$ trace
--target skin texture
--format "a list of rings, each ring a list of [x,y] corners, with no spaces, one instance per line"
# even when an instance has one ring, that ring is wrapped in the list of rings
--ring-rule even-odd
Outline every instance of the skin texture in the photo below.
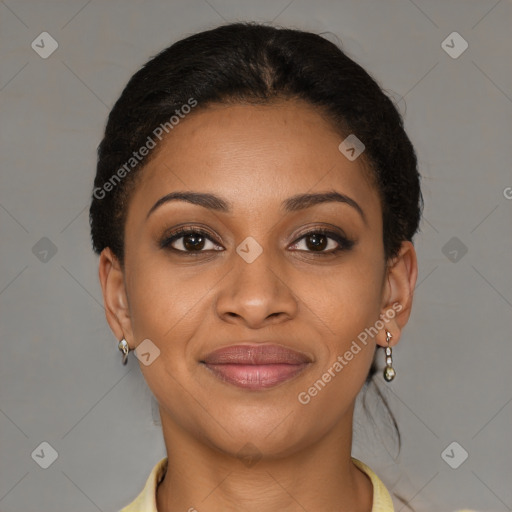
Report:
[[[337,149],[343,138],[312,106],[295,99],[266,105],[214,105],[191,114],[177,125],[148,163],[130,201],[125,229],[125,263],[123,269],[108,247],[100,256],[99,272],[108,322],[117,339],[125,338],[132,349],[149,337],[161,353],[149,367],[139,363],[148,385],[158,401],[169,462],[168,471],[156,494],[159,512],[184,511],[194,507],[199,511],[371,511],[373,490],[369,478],[350,461],[354,403],[369,370],[376,345],[387,346],[383,328],[306,406],[297,400],[351,345],[352,341],[397,302],[403,308],[384,325],[393,335],[391,346],[396,345],[410,313],[417,274],[416,256],[412,242],[404,242],[397,258],[387,263],[384,257],[381,204],[361,157],[351,162]],[[245,390],[220,381],[198,361],[216,348],[247,342],[258,343],[273,342],[308,354],[313,361],[300,375],[267,390]],[[205,228],[212,236],[196,255],[159,247],[159,241],[179,224]],[[350,196],[364,210],[365,221],[353,206],[332,201],[285,214],[280,202],[296,194],[334,191]],[[146,218],[148,212],[159,198],[177,190],[214,193],[232,204],[232,213],[219,212],[182,201],[165,202]],[[339,244],[330,238],[318,250],[304,233],[323,227],[341,233],[354,242],[352,249],[325,255]],[[250,235],[264,251],[249,264],[235,250]],[[236,455],[250,441],[262,458],[248,468]],[[176,249],[186,250],[183,237],[172,244]]]

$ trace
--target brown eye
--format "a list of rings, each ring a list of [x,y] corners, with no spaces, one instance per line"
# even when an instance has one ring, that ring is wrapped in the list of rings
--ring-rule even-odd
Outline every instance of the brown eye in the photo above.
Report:
[[[160,242],[160,248],[168,248],[175,251],[186,253],[198,253],[205,252],[209,250],[219,250],[215,248],[218,247],[207,232],[199,229],[179,229]]]
[[[354,245],[353,241],[346,238],[335,232],[319,229],[317,229],[303,235],[294,243],[293,248],[300,251],[318,253],[319,255],[336,253],[345,250],[349,250]],[[300,248],[301,242],[304,249]]]
[[[307,248],[313,250],[317,250],[317,249],[321,251],[325,249],[328,245],[328,241],[329,241],[328,237],[322,234],[318,233],[313,233],[305,237]]]

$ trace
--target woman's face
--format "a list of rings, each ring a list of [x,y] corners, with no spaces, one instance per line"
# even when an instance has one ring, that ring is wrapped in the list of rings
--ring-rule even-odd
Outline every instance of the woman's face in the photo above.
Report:
[[[353,405],[369,370],[376,343],[384,344],[385,336],[382,328],[376,338],[364,334],[401,296],[405,279],[398,277],[396,287],[390,279],[384,256],[381,206],[377,192],[368,179],[360,157],[351,162],[337,149],[342,139],[314,108],[296,100],[262,106],[240,105],[216,105],[194,113],[182,120],[162,143],[154,159],[148,163],[130,201],[125,230],[125,265],[123,274],[116,263],[111,271],[112,284],[117,271],[119,286],[109,303],[111,325],[133,348],[145,340],[149,363],[139,367],[159,403],[164,428],[185,432],[227,453],[236,454],[248,441],[264,453],[287,454],[314,442],[339,425],[350,423]],[[219,199],[204,198],[201,205],[182,200],[158,201],[169,194],[178,192],[213,195]],[[292,202],[294,196],[337,193],[342,200],[305,199]],[[384,325],[398,338],[401,325],[398,313]],[[180,233],[173,239],[177,227],[191,229],[195,234]],[[237,349],[212,356],[213,351],[242,345]]]

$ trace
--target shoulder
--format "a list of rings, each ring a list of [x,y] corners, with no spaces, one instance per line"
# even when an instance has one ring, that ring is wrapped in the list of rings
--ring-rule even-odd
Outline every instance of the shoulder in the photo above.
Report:
[[[390,495],[386,487],[377,475],[371,468],[361,461],[353,457],[352,458],[352,462],[371,479],[373,487],[373,499],[372,512],[394,512],[394,506]]]
[[[164,457],[155,465],[147,479],[143,489],[132,502],[120,510],[119,512],[157,512],[156,503],[156,489],[165,474],[167,467],[167,457]]]
[[[352,462],[369,477],[373,485],[373,499],[372,512],[393,512],[395,511],[391,497],[386,487],[374,471],[364,463],[359,460],[352,457]],[[454,512],[478,512],[472,509],[461,509]]]

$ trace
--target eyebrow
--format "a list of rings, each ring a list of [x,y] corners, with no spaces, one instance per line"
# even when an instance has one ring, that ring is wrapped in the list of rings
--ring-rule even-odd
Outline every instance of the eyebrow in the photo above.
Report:
[[[280,208],[287,212],[293,212],[302,210],[319,204],[331,202],[337,202],[347,204],[356,210],[367,225],[367,219],[363,210],[357,202],[348,196],[335,191],[329,191],[320,193],[308,193],[295,195],[283,201]],[[232,204],[224,199],[214,194],[185,191],[176,191],[168,194],[162,197],[152,206],[147,215],[146,219],[158,208],[164,204],[173,201],[185,201],[212,210],[224,213],[232,213]]]

